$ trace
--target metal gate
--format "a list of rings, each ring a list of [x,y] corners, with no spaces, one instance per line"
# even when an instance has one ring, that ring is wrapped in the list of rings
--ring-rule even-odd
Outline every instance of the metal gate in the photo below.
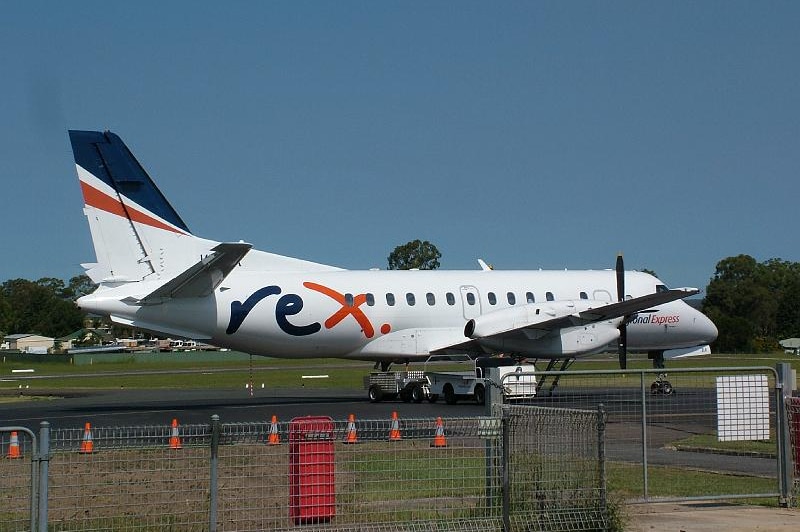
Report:
[[[792,488],[792,461],[785,401],[793,389],[789,364],[780,364],[776,367],[728,367],[701,369],[671,369],[668,375],[659,374],[659,370],[623,370],[534,372],[540,389],[532,402],[542,406],[590,409],[602,404],[608,415],[606,438],[609,480],[609,489],[622,494],[630,502],[674,501],[774,497],[783,505],[789,504]],[[675,474],[686,480],[692,477],[691,482],[675,481]]]

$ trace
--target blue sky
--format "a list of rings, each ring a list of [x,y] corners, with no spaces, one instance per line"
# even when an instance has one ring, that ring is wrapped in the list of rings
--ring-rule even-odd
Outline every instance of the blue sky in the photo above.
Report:
[[[70,277],[81,273],[80,263],[94,260],[66,129],[111,129],[124,139],[195,234],[219,240],[247,240],[260,249],[355,269],[385,266],[393,247],[416,238],[431,240],[443,253],[442,268],[473,269],[479,256],[501,269],[613,267],[616,252],[624,251],[628,268],[653,268],[668,285],[706,287],[718,260],[738,253],[800,261],[798,226],[800,187],[800,3],[796,2],[168,2],[30,2],[5,3],[0,18],[0,179],[3,184],[4,253],[0,266],[0,281],[11,278]]]

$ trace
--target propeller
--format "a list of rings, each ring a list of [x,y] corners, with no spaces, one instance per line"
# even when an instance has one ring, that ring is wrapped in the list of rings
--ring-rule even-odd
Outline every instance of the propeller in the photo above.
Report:
[[[619,328],[620,332],[618,344],[618,355],[620,368],[624,370],[627,366],[627,316],[624,316]],[[616,272],[617,294],[619,303],[625,299],[624,269],[624,263],[622,254],[618,253],[616,260]]]

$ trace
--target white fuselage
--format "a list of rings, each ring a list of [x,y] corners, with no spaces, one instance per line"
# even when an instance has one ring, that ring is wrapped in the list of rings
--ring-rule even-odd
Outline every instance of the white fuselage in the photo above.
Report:
[[[616,301],[615,271],[377,271],[261,272],[235,269],[209,297],[175,299],[159,305],[137,306],[123,302],[126,296],[143,297],[160,283],[127,283],[119,287],[101,290],[79,300],[82,309],[110,315],[117,321],[166,333],[206,339],[216,345],[260,355],[283,357],[336,357],[373,360],[421,358],[441,345],[457,342],[453,337],[469,319],[503,309],[534,303],[545,309],[551,300],[561,303],[568,300]],[[706,316],[679,300],[637,314],[628,325],[628,348],[643,351],[688,347],[710,343],[716,336],[716,328]],[[656,292],[662,283],[654,277],[640,272],[625,272],[626,294],[635,297]],[[565,353],[537,353],[540,357],[561,358]],[[595,348],[576,355],[599,351]]]
[[[219,242],[195,237],[121,139],[111,132],[69,131],[97,263],[83,265],[99,289],[77,301],[87,311],[110,316],[114,322],[169,335],[209,341],[214,344],[255,354],[283,357],[338,357],[392,362],[426,357],[430,354],[464,353],[475,356],[499,353],[538,358],[569,358],[597,352],[616,342],[625,353],[623,331],[627,330],[627,345],[633,349],[653,351],[700,346],[715,340],[717,332],[711,320],[678,299],[697,293],[695,289],[668,290],[658,279],[645,273],[625,272],[621,255],[614,271],[494,271],[487,268],[474,271],[353,271],[253,249],[247,242]]]

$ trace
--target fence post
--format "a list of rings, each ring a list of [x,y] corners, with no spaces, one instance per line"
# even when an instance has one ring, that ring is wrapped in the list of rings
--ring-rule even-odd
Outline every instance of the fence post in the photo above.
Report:
[[[39,446],[35,435],[31,431],[33,457],[31,461],[31,474],[30,507],[30,531],[39,530],[37,523],[38,515],[39,489],[40,480],[39,475]]]
[[[601,511],[605,516],[607,513],[607,478],[605,452],[605,441],[606,413],[604,403],[599,403],[597,410],[597,425],[598,447],[598,453],[600,481],[600,499]]]
[[[218,490],[218,452],[221,428],[218,414],[211,415],[211,449],[210,472],[209,497],[209,532],[215,532],[217,528]]]
[[[511,528],[510,523],[510,456],[510,428],[509,417],[506,410],[503,410],[501,419],[502,429],[502,512],[503,532],[510,532]]]
[[[502,385],[499,368],[495,367],[485,368],[485,415],[492,417],[500,417],[499,413],[504,402],[504,397],[502,391]]]
[[[776,391],[776,433],[778,457],[780,498],[779,503],[781,507],[788,507],[791,499],[793,480],[793,473],[789,427],[789,422],[787,408],[787,402],[792,395],[793,382],[792,378],[793,372],[790,363],[777,363],[776,368],[777,377],[775,385]]]
[[[44,420],[40,424],[39,451],[38,462],[39,462],[38,525],[39,532],[47,532],[48,528],[48,486],[49,464],[49,449],[50,443],[49,439],[50,423]]]
[[[479,435],[483,437],[485,442],[485,473],[486,477],[485,486],[486,502],[487,508],[495,508],[497,503],[497,495],[498,462],[497,458],[499,438],[501,434],[500,414],[503,402],[503,396],[499,384],[499,368],[486,368],[485,391],[485,407],[487,419],[479,421]]]
[[[647,408],[646,404],[647,400],[647,390],[645,384],[645,372],[641,370],[640,375],[641,401],[641,414],[642,418],[641,422],[642,444],[642,456],[643,478],[643,498],[646,503],[649,498],[648,475],[648,468],[647,433]]]

